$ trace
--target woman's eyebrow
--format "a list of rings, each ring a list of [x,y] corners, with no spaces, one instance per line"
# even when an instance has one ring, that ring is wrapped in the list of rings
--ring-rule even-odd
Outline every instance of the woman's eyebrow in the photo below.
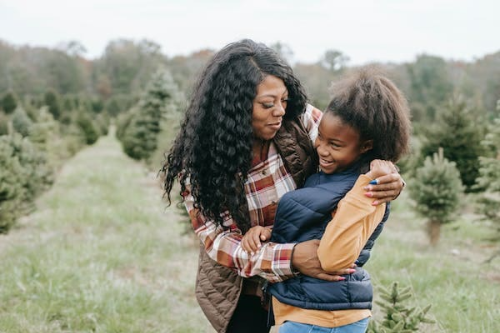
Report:
[[[271,97],[276,98],[277,96],[278,95],[271,94],[268,94],[264,95],[256,96],[259,98],[267,97]]]
[[[270,97],[276,98],[278,95],[276,94],[271,93],[263,95],[258,95],[257,98]],[[288,90],[286,90],[280,95],[289,95]]]

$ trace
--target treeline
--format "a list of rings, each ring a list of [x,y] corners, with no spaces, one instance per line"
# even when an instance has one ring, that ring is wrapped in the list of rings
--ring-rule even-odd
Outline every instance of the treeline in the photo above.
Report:
[[[0,41],[0,95],[12,90],[21,100],[43,95],[49,88],[64,96],[71,95],[88,96],[102,103],[102,107],[112,116],[127,110],[137,102],[153,74],[161,67],[168,68],[181,93],[189,91],[196,75],[206,62],[213,54],[215,50],[201,50],[190,55],[169,57],[161,52],[161,46],[147,39],[138,41],[122,39],[112,41],[107,45],[102,56],[96,59],[90,60],[84,57],[85,48],[77,42],[62,43],[56,50],[43,47],[16,46]],[[430,55],[420,54],[413,62],[398,64],[381,64],[406,94],[410,102],[415,123],[432,123],[436,118],[438,108],[446,104],[454,94],[461,94],[478,115],[492,117],[495,111],[496,102],[500,97],[500,51],[471,62],[453,61]],[[306,87],[312,103],[320,108],[325,108],[329,98],[329,85],[350,65],[348,56],[339,51],[330,49],[315,63],[294,63],[294,69]],[[272,45],[284,58],[289,58],[293,52],[289,47],[278,42]]]
[[[43,47],[14,46],[0,40],[0,97],[9,92],[14,93],[21,103],[31,103],[31,99],[38,99],[50,89],[65,97],[74,96],[91,100],[96,103],[111,116],[115,116],[121,112],[126,111],[136,103],[151,77],[161,67],[168,67],[177,83],[182,91],[187,90],[195,74],[212,55],[212,51],[201,51],[186,57],[177,57],[170,59],[161,53],[160,46],[153,42],[145,40],[138,41],[126,40],[119,40],[111,41],[107,46],[102,57],[92,60],[86,59],[83,55],[85,51],[83,46],[77,42],[64,43],[57,49],[51,49]]]
[[[192,86],[197,75],[215,51],[202,50],[186,56],[169,57],[161,52],[161,46],[149,40],[138,41],[122,39],[109,42],[101,57],[92,60],[85,58],[85,48],[77,42],[69,42],[52,49],[42,47],[16,46],[0,41],[0,134],[14,137],[19,135],[37,145],[37,151],[50,155],[46,159],[56,165],[86,144],[93,144],[99,135],[104,134],[111,118],[117,125],[117,134],[126,153],[133,158],[146,161],[152,169],[158,170],[163,156],[176,132]],[[500,116],[496,104],[500,97],[500,51],[471,62],[453,61],[426,54],[418,55],[413,62],[398,64],[379,64],[406,94],[412,111],[414,134],[411,156],[401,163],[400,167],[411,179],[424,164],[425,159],[443,148],[443,158],[453,162],[459,172],[461,185],[468,193],[485,191],[476,185],[485,171],[481,171],[483,158],[497,160],[498,150],[483,143],[492,134],[491,123]],[[312,104],[323,109],[329,101],[329,87],[349,66],[349,56],[331,48],[315,63],[294,63],[294,70],[304,84]],[[48,131],[59,138],[46,140],[48,146],[58,143],[66,148],[43,147],[36,138],[41,128],[54,128]],[[294,53],[287,45],[276,43],[271,46],[286,59]],[[13,196],[0,193],[0,200]]]

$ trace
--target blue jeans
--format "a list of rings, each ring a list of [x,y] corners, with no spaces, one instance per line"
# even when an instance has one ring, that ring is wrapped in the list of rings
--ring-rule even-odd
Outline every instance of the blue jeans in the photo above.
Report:
[[[357,322],[350,324],[338,327],[330,328],[313,325],[287,321],[279,328],[279,333],[365,333],[369,322],[369,318],[365,318]]]

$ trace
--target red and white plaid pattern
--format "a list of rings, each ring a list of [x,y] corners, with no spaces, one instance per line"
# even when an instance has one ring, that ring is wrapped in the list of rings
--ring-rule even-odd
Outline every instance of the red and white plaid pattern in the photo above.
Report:
[[[295,244],[287,244],[267,243],[263,245],[260,251],[252,256],[243,251],[240,245],[242,237],[241,232],[227,212],[223,213],[226,217],[223,223],[224,227],[217,227],[213,221],[208,220],[194,209],[193,205],[194,201],[192,195],[187,190],[184,195],[184,202],[191,219],[193,228],[203,244],[209,256],[220,264],[233,269],[242,277],[260,276],[272,282],[279,282],[293,275],[291,267],[291,260],[292,250]],[[275,144],[271,142],[267,155],[267,159],[254,165],[249,172],[245,187],[250,216],[251,225],[273,226],[277,204],[284,194],[295,189],[296,185],[290,173],[286,169],[283,161],[276,148]],[[303,122],[312,140],[316,138],[318,125],[322,115],[321,111],[309,105],[303,117]]]

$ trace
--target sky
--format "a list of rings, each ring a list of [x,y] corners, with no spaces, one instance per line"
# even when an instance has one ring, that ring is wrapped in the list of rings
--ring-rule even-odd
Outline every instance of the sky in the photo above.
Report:
[[[278,42],[285,44],[293,51],[292,62],[312,63],[320,60],[326,50],[338,50],[349,56],[351,65],[359,65],[371,62],[402,62],[413,61],[417,55],[425,53],[440,56],[448,60],[472,61],[485,55],[500,51],[500,0],[361,0],[354,1],[322,0],[250,0],[90,0],[82,1],[60,0],[0,0],[0,39],[16,46],[22,45],[56,47],[59,43],[77,40],[87,49],[86,58],[96,58],[102,55],[109,41],[122,38],[138,40],[149,39],[161,45],[163,53],[170,57],[189,54],[195,51],[208,48],[216,50],[231,42],[244,38],[250,38],[269,45]]]

